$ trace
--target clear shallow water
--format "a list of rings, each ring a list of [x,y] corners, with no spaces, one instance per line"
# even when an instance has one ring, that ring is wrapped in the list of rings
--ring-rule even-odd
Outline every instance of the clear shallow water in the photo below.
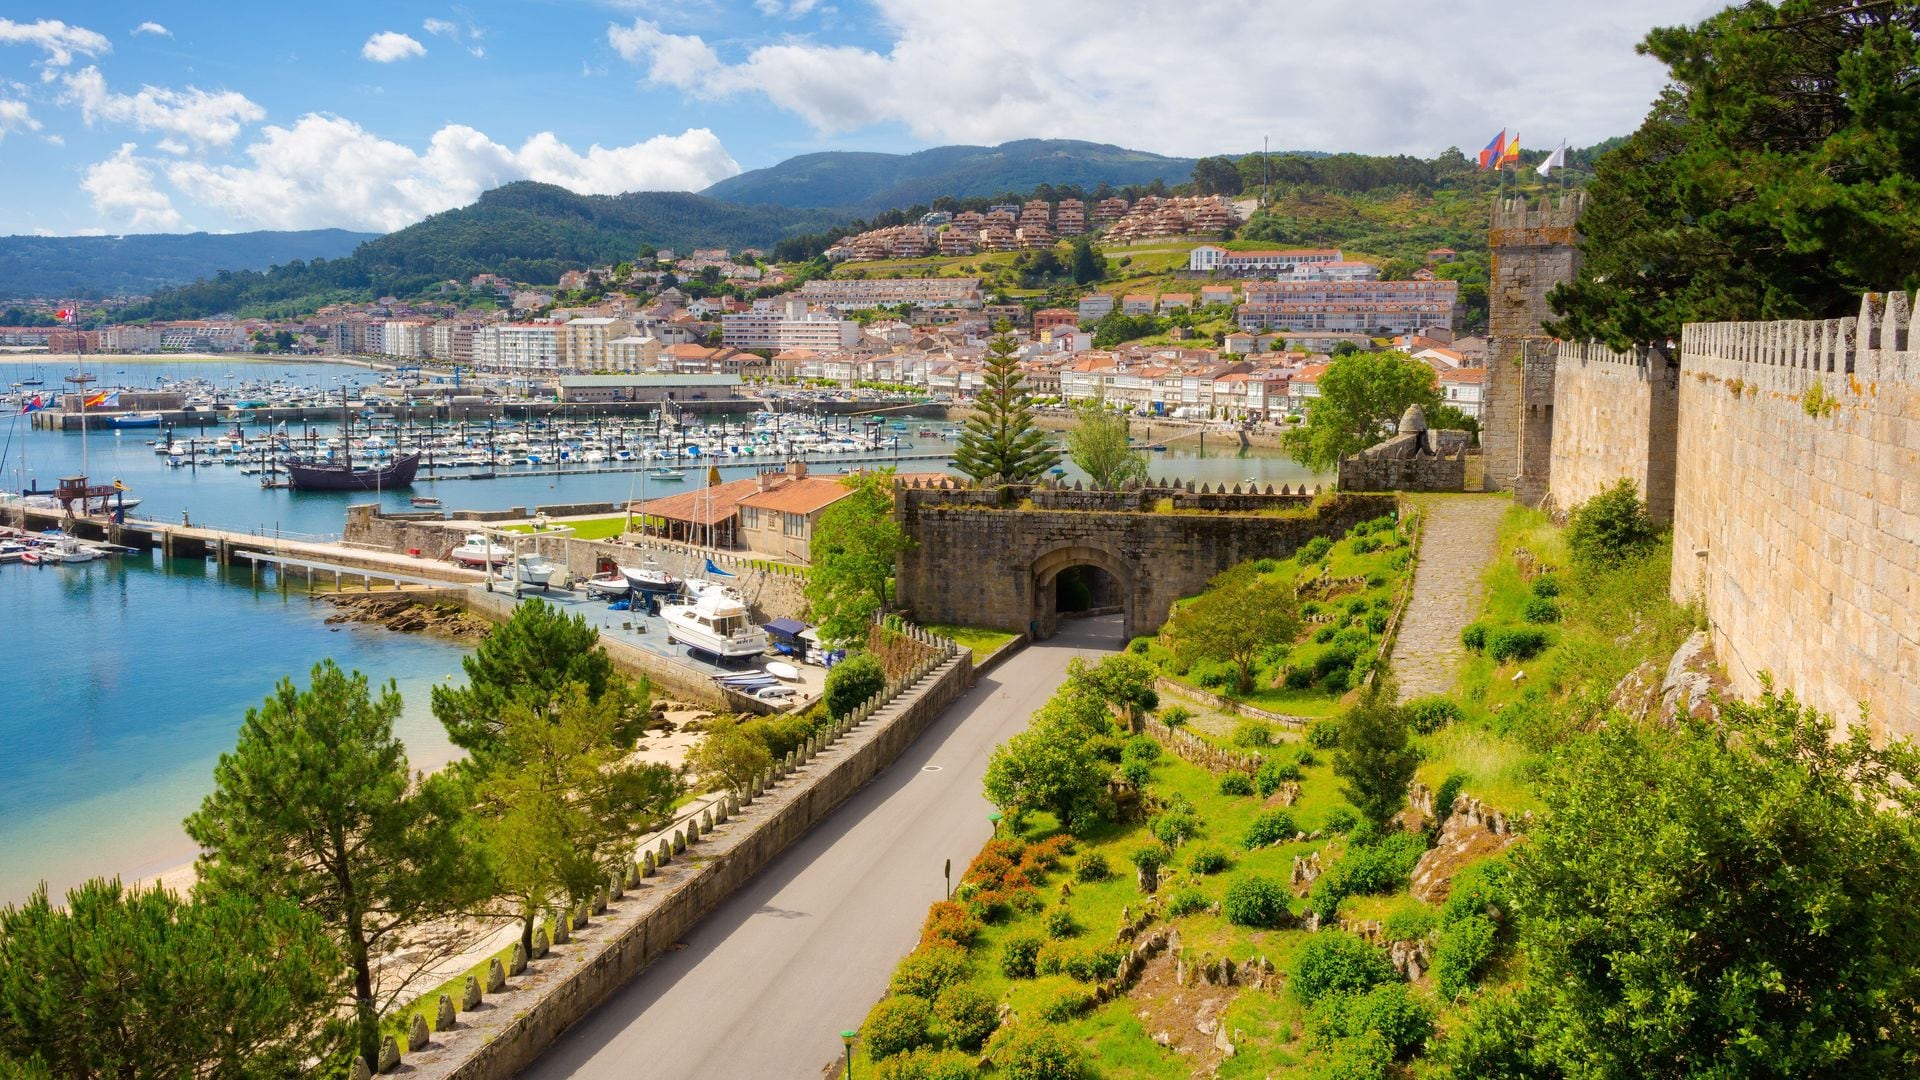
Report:
[[[462,647],[432,638],[323,624],[332,607],[271,589],[251,590],[248,570],[230,571],[231,581],[206,562],[128,557],[66,567],[0,566],[0,901],[20,901],[43,878],[55,894],[93,875],[148,876],[190,859],[195,851],[179,825],[210,788],[217,756],[230,748],[248,707],[257,706],[283,675],[303,684],[312,665],[325,656],[380,681],[394,678],[407,703],[399,728],[415,768],[432,769],[457,755],[429,711],[428,688],[450,675],[459,680]]]

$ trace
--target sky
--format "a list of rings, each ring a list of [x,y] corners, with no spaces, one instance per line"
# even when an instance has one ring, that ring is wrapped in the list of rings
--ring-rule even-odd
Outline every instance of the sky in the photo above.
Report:
[[[1722,5],[1694,0],[1544,0],[1516,7],[1505,0],[1193,0],[1178,4],[1101,0],[526,0],[509,3],[177,3],[105,1],[59,6],[12,0],[0,5],[0,234],[70,235],[336,227],[389,232],[514,180],[535,179],[598,195],[634,190],[696,190],[739,172],[822,149],[903,152],[954,143],[993,144],[1016,138],[1077,138],[1184,156],[1278,148],[1433,155],[1452,145],[1472,152],[1505,127],[1530,146],[1583,145],[1633,130],[1665,80],[1662,66],[1632,49],[1650,27],[1695,22]]]

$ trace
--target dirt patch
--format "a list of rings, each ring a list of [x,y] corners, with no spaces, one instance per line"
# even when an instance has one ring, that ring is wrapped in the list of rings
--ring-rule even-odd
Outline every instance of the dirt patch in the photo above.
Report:
[[[1171,949],[1149,960],[1127,997],[1134,1014],[1154,1041],[1175,1051],[1190,1063],[1193,1076],[1211,1075],[1227,1055],[1228,1036],[1221,1033],[1224,1014],[1242,988],[1201,983],[1182,987],[1175,979],[1176,961]]]
[[[404,593],[338,594],[325,597],[339,610],[325,620],[329,624],[353,623],[376,625],[391,631],[407,633],[428,633],[464,642],[476,642],[486,636],[493,624],[451,603],[424,603]]]

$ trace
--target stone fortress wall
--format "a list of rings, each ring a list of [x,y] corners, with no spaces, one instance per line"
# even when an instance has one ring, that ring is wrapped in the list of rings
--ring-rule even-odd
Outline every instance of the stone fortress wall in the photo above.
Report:
[[[1600,344],[1561,343],[1557,348],[1553,411],[1555,422],[1550,457],[1550,495],[1553,506],[1565,511],[1625,478],[1634,481],[1656,522],[1671,523],[1674,513],[1675,446],[1678,400],[1678,369],[1662,351],[1647,348],[1623,354]]]
[[[1521,501],[1535,505],[1547,495],[1554,425],[1556,344],[1544,331],[1543,322],[1552,315],[1546,296],[1555,285],[1572,280],[1579,266],[1577,223],[1585,208],[1585,193],[1576,191],[1536,204],[1524,197],[1500,200],[1494,208],[1489,239],[1491,259],[1487,377],[1481,414],[1485,485],[1489,490],[1510,488]]]
[[[1760,671],[1843,724],[1858,721],[1860,702],[1867,702],[1873,736],[1920,736],[1920,321],[1907,294],[1866,296],[1858,319],[1688,325],[1683,331],[1677,398],[1672,594],[1704,601],[1715,648],[1737,694],[1757,693]]]

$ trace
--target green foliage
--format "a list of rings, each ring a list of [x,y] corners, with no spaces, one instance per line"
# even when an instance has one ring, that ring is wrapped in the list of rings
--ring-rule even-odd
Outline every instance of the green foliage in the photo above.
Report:
[[[1409,743],[1407,721],[1402,710],[1394,705],[1389,694],[1377,688],[1355,706],[1341,720],[1339,748],[1334,759],[1334,772],[1343,780],[1342,793],[1367,819],[1383,826],[1403,805],[1408,784],[1419,762],[1421,753]]]
[[[1530,584],[1530,592],[1535,597],[1546,599],[1553,599],[1561,594],[1561,585],[1558,577],[1553,574],[1542,574],[1535,577]]]
[[[1282,441],[1290,456],[1304,466],[1321,471],[1332,471],[1341,460],[1384,440],[1410,404],[1433,410],[1440,404],[1435,372],[1426,364],[1394,351],[1352,354],[1332,360],[1319,380],[1320,395],[1309,400],[1305,422],[1287,429]]]
[[[1110,772],[1100,757],[1095,741],[1110,728],[1104,704],[1070,685],[1061,689],[1035,716],[1027,728],[996,748],[990,757],[984,785],[988,798],[1017,822],[1027,811],[1047,810],[1068,830],[1098,819],[1107,810],[1106,784]]]
[[[1161,751],[1159,743],[1147,735],[1136,735],[1129,738],[1123,746],[1122,761],[1139,761],[1151,763],[1159,758]]]
[[[1005,1040],[996,1042],[991,1054],[1002,1075],[1008,1080],[1081,1080],[1083,1067],[1082,1055],[1073,1040],[1057,1029],[1047,1025],[1020,1024],[1013,1027]]]
[[[1048,938],[1057,940],[1074,936],[1080,932],[1081,928],[1073,919],[1071,911],[1065,906],[1054,910],[1048,914],[1044,922],[1044,928]]]
[[[1434,1033],[1433,1009],[1422,999],[1413,994],[1405,984],[1395,982],[1376,986],[1362,994],[1325,996],[1311,1009],[1308,1026],[1324,1039],[1359,1038],[1373,1032],[1384,1039],[1393,1058],[1404,1058],[1422,1046]]]
[[[1325,536],[1315,536],[1304,543],[1296,552],[1294,558],[1297,564],[1303,568],[1318,563],[1328,555],[1333,545],[1332,539]]]
[[[841,481],[854,489],[853,493],[828,505],[815,525],[810,549],[812,566],[803,590],[822,639],[835,645],[863,640],[872,617],[889,605],[896,557],[912,545],[893,513],[891,468],[872,472],[851,474]]]
[[[1475,914],[1466,916],[1446,927],[1435,953],[1433,969],[1436,989],[1444,998],[1455,999],[1464,996],[1479,980],[1496,952],[1497,924],[1487,916]]]
[[[1155,838],[1169,849],[1176,849],[1202,831],[1201,822],[1191,805],[1173,805],[1150,820],[1150,830]]]
[[[1126,946],[1119,944],[1078,943],[1070,940],[1056,939],[1042,945],[1036,957],[1036,971],[1042,975],[1065,975],[1079,981],[1093,983],[1112,977],[1126,954]]]
[[[1254,719],[1243,719],[1237,723],[1232,736],[1232,744],[1237,747],[1246,748],[1263,748],[1273,745],[1273,726],[1265,721]]]
[[[1243,846],[1251,850],[1292,839],[1297,833],[1296,824],[1291,814],[1282,808],[1261,811],[1247,827],[1242,839]]]
[[[1050,1023],[1066,1023],[1089,1011],[1095,1004],[1093,992],[1083,986],[1065,985],[1053,988],[1041,1002],[1038,1012],[1041,1020]]]
[[[1486,638],[1486,652],[1489,658],[1497,663],[1531,660],[1551,644],[1551,638],[1546,631],[1533,627],[1502,627],[1489,631]]]
[[[1094,488],[1104,490],[1116,489],[1128,481],[1146,478],[1148,466],[1145,453],[1129,445],[1129,422],[1126,416],[1107,407],[1103,399],[1097,397],[1075,404],[1076,424],[1066,435],[1067,453],[1072,462],[1087,474]]]
[[[1224,870],[1230,865],[1230,859],[1226,852],[1220,848],[1207,847],[1197,849],[1189,856],[1188,863],[1189,868],[1193,873],[1201,875],[1214,875]]]
[[[1341,901],[1350,896],[1371,893],[1391,893],[1405,886],[1412,870],[1425,850],[1424,839],[1414,834],[1397,832],[1381,839],[1371,840],[1356,835],[1346,854],[1323,872],[1314,882],[1309,895],[1309,907],[1326,922],[1335,918]]]
[[[687,755],[687,765],[703,784],[713,789],[744,790],[773,763],[773,756],[765,742],[755,737],[739,724],[714,722]]]
[[[1070,270],[1074,283],[1078,285],[1088,285],[1103,279],[1107,274],[1106,259],[1095,251],[1089,239],[1084,236],[1076,239],[1072,245],[1069,261]]]
[[[1913,161],[1917,104],[1910,85],[1917,50],[1914,14],[1909,3],[1875,4],[1864,10],[1806,0],[1727,7],[1698,24],[1651,30],[1641,49],[1667,65],[1669,85],[1638,131],[1600,162],[1581,224],[1583,259],[1577,279],[1549,296],[1563,319],[1548,330],[1572,340],[1601,338],[1617,346],[1675,338],[1686,322],[1795,319],[1854,315],[1862,292],[1913,286],[1913,267],[1920,264],[1920,228],[1912,213],[1920,188]]]
[[[1454,699],[1443,695],[1432,695],[1411,700],[1403,706],[1408,725],[1416,732],[1424,735],[1431,734],[1452,723],[1462,720],[1464,715],[1462,709]]]
[[[969,985],[962,984],[948,987],[934,1003],[934,1014],[949,1045],[968,1052],[977,1051],[998,1026],[998,1004],[992,995]]]
[[[1356,1037],[1339,1040],[1309,1074],[1310,1080],[1387,1080],[1393,1061],[1393,1049],[1384,1035],[1369,1030]]]
[[[829,716],[836,720],[843,719],[861,704],[886,688],[886,678],[884,668],[876,657],[864,653],[850,657],[836,665],[828,672],[824,692],[824,700]]]
[[[1284,783],[1299,781],[1302,775],[1300,767],[1296,760],[1270,758],[1262,762],[1255,775],[1255,785],[1261,797],[1269,797],[1276,793]]]
[[[896,967],[889,984],[890,992],[896,995],[915,996],[928,1001],[935,999],[947,988],[963,980],[967,970],[967,955],[964,949],[949,943],[923,945],[911,953]]]
[[[1561,621],[1562,613],[1560,607],[1554,600],[1535,596],[1527,601],[1522,610],[1522,617],[1526,622],[1536,624],[1551,624]]]
[[[1376,986],[1397,981],[1397,975],[1384,953],[1357,936],[1340,930],[1324,930],[1309,937],[1297,952],[1291,985],[1292,990],[1304,1002],[1310,1005],[1332,994],[1363,994]]]
[[[508,703],[517,700],[540,708],[556,700],[570,684],[579,684],[595,702],[616,685],[611,660],[599,642],[599,631],[580,616],[570,616],[557,607],[536,599],[517,605],[511,618],[491,631],[462,663],[467,679],[465,687],[434,686],[431,697],[433,711],[453,743],[480,758],[496,749],[500,720]]]
[[[1463,773],[1456,771],[1447,774],[1435,791],[1434,804],[1436,818],[1443,819],[1449,815],[1453,804],[1463,788],[1467,778]]]
[[[989,345],[982,389],[975,400],[973,413],[966,421],[953,457],[954,467],[975,480],[999,479],[1011,482],[1030,482],[1044,477],[1059,459],[1046,432],[1034,426],[1031,408],[1031,397],[1014,353],[1014,340],[1005,334],[994,337]]]
[[[1138,868],[1149,873],[1156,872],[1165,865],[1167,860],[1166,849],[1157,845],[1149,845],[1133,849],[1129,854],[1129,860]]]
[[[215,789],[183,824],[201,850],[196,895],[208,898],[224,894],[293,902],[319,918],[333,936],[354,978],[354,1049],[371,1061],[377,1054],[379,1007],[373,976],[375,960],[398,939],[427,924],[470,909],[485,890],[486,878],[460,834],[460,804],[446,777],[416,783],[393,727],[403,702],[390,683],[375,700],[363,675],[344,673],[329,660],[314,666],[308,690],[283,679],[259,708],[249,710],[232,753],[223,753],[215,770]]]
[[[973,1080],[977,1075],[974,1057],[958,1050],[939,1050],[923,1047],[876,1061],[873,1074],[876,1080]]]
[[[1176,657],[1189,664],[1211,659],[1233,664],[1237,690],[1244,693],[1252,689],[1252,667],[1262,648],[1272,642],[1290,642],[1297,637],[1302,623],[1292,585],[1278,578],[1260,575],[1249,563],[1242,563],[1214,577],[1203,594],[1175,608],[1166,631]]]
[[[1183,727],[1193,716],[1191,710],[1177,704],[1168,706],[1160,710],[1158,715],[1161,722],[1172,728]],[[1144,640],[1135,644],[1145,644]]]
[[[1094,329],[1093,346],[1097,349],[1108,349],[1132,340],[1167,333],[1172,324],[1168,319],[1150,314],[1127,315],[1117,306],[1095,324]]]
[[[1574,508],[1568,520],[1566,542],[1576,566],[1587,572],[1616,566],[1653,548],[1658,538],[1658,531],[1632,482],[1624,479]]]
[[[1313,720],[1308,726],[1306,738],[1309,746],[1318,749],[1334,749],[1339,745],[1340,723],[1335,717],[1324,717]]]
[[[1382,922],[1382,932],[1389,941],[1412,941],[1424,938],[1434,929],[1438,922],[1438,915],[1435,910],[1424,905],[1396,908]]]
[[[1270,878],[1253,874],[1243,874],[1235,877],[1229,882],[1222,898],[1222,913],[1229,922],[1241,926],[1260,928],[1277,927],[1290,917],[1289,895],[1285,888]]]
[[[1001,973],[1012,980],[1035,977],[1037,956],[1043,941],[1035,935],[1015,935],[1007,939],[1002,946],[1000,965]]]
[[[342,994],[343,959],[319,919],[283,898],[260,900],[228,893],[186,903],[165,890],[134,891],[96,878],[69,891],[64,908],[53,908],[42,885],[25,904],[0,908],[0,1075],[63,1077],[290,1076],[305,1072],[312,1058],[338,1064],[345,1044],[337,1007]]]
[[[1485,650],[1488,632],[1488,628],[1484,623],[1474,622],[1463,628],[1461,636],[1464,647],[1473,652],[1480,652]]]
[[[1075,880],[1082,883],[1092,883],[1106,880],[1111,877],[1111,869],[1107,860],[1100,852],[1091,850],[1082,854],[1076,861],[1074,873]]]
[[[1220,776],[1218,786],[1220,793],[1226,795],[1244,796],[1252,794],[1254,790],[1253,779],[1248,774],[1238,771],[1229,771]]]
[[[1176,918],[1205,911],[1211,907],[1212,901],[1204,891],[1194,887],[1187,887],[1176,892],[1170,900],[1167,908],[1169,917]]]
[[[1327,831],[1337,835],[1351,832],[1359,823],[1359,818],[1355,811],[1350,807],[1342,805],[1336,807],[1327,814],[1326,825]]]
[[[1853,725],[1838,739],[1831,721],[1770,690],[1757,703],[1727,701],[1718,723],[1683,719],[1676,728],[1616,722],[1567,743],[1542,791],[1548,808],[1543,825],[1513,857],[1512,904],[1521,946],[1545,1002],[1527,1015],[1525,1036],[1558,1071],[1622,1075],[1891,1075],[1909,1072],[1920,1053],[1920,1029],[1912,1021],[1920,992],[1920,941],[1910,931],[1920,911],[1911,883],[1920,862],[1920,797],[1910,781],[1920,774],[1920,756],[1904,741],[1876,749],[1866,724]]]
[[[882,1000],[873,1007],[861,1028],[861,1040],[869,1056],[877,1060],[927,1045],[932,1041],[931,1030],[934,1018],[931,1005],[925,998],[908,994],[897,994]]]

